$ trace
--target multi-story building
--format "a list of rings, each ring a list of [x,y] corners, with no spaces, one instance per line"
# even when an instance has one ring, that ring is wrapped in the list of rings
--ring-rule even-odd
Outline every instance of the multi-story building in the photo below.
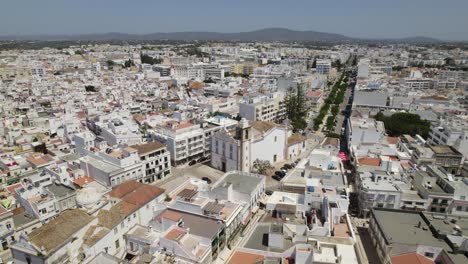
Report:
[[[67,209],[71,209],[76,207],[76,203],[75,198],[76,194],[74,188],[58,183],[56,183],[54,177],[44,171],[29,177],[21,183],[23,187],[15,189],[17,200],[25,209],[29,214],[33,215],[43,222],[47,222],[51,219]]]
[[[285,120],[286,114],[286,110],[283,96],[278,93],[270,93],[272,94],[259,96],[258,95],[247,98],[246,102],[239,104],[239,115],[251,121],[264,121],[275,122],[279,123]]]
[[[428,165],[433,165],[435,161],[434,158],[434,153],[430,148],[418,145],[413,145],[413,149],[411,155],[411,159],[414,165],[415,165],[419,167],[424,167]]]
[[[133,145],[130,147],[137,150],[142,164],[142,168],[145,173],[144,178],[142,179],[144,183],[150,183],[159,180],[168,176],[171,172],[170,154],[167,150],[164,144],[156,141],[154,142],[150,142],[143,144],[137,145]]]
[[[466,241],[466,237],[462,235],[462,230],[466,228],[466,218],[459,219],[442,214],[389,209],[381,208],[372,208],[369,223],[369,230],[371,241],[375,249],[380,262],[385,264],[396,263],[415,263],[411,259],[424,263],[465,263],[468,258],[464,255],[467,250],[465,246],[454,241]]]
[[[331,61],[329,60],[317,60],[316,63],[316,72],[319,74],[327,75],[330,73],[331,67]]]
[[[21,79],[26,79],[31,77],[31,72],[30,68],[24,67],[19,67],[12,65],[1,65],[0,68],[0,79],[3,80],[12,80],[16,78]]]
[[[412,176],[412,184],[414,188],[418,193],[418,195],[428,201],[426,211],[445,213],[448,212],[450,206],[453,200],[453,196],[454,190],[448,186],[446,182],[435,167],[428,166],[429,172],[421,171],[416,171]]]
[[[197,160],[205,156],[205,134],[203,129],[201,126],[186,122],[169,121],[147,132],[152,140],[158,140],[166,145],[171,157],[171,163],[175,166],[194,160]]]
[[[88,155],[80,158],[80,168],[89,176],[98,182],[105,186],[110,186],[108,187],[116,186],[128,180],[135,180],[143,182],[146,174],[142,166],[142,162],[138,154],[138,150],[130,147],[127,147],[122,149],[114,149],[108,148],[104,151],[97,152],[93,151],[87,151]]]
[[[468,72],[464,71],[455,71],[447,70],[443,70],[439,72],[439,78],[443,80],[448,80],[463,81],[468,80]]]
[[[430,89],[433,87],[434,81],[433,79],[427,78],[405,78],[403,83],[404,87],[411,89]]]
[[[120,145],[118,146],[127,145],[138,144],[143,142],[142,136],[139,130],[138,125],[130,120],[123,118],[118,118],[111,120],[107,123],[97,123],[96,125],[99,131],[99,135],[103,137],[109,146]]]
[[[236,171],[231,171],[226,173],[217,181],[213,185],[211,189],[211,197],[231,201],[245,202],[250,210],[253,212],[257,211],[259,207],[259,202],[262,197],[264,197],[266,180],[264,176],[244,172]]]
[[[448,172],[454,175],[460,175],[464,160],[464,157],[461,153],[451,146],[445,145],[430,145],[429,148],[433,151],[434,155],[434,164],[443,168]]]
[[[171,68],[170,66],[158,65],[152,67],[153,71],[158,72],[159,72],[161,77],[167,77],[171,75]]]
[[[399,179],[395,179],[394,176],[390,175],[385,172],[379,172],[360,172],[356,180],[358,185],[359,195],[359,204],[360,214],[365,217],[368,217],[370,212],[371,208],[375,207],[395,209],[400,208],[401,194],[401,190],[398,188],[396,183],[400,182]]]
[[[385,128],[383,122],[370,119],[363,116],[357,112],[353,112],[347,123],[348,128],[346,130],[348,142],[348,146],[356,145],[360,143],[378,143],[385,133]]]
[[[453,147],[463,154],[466,157],[468,157],[468,124],[465,119],[457,118],[453,118],[449,119],[443,120],[436,124],[432,124],[427,143],[431,145],[449,145]]]

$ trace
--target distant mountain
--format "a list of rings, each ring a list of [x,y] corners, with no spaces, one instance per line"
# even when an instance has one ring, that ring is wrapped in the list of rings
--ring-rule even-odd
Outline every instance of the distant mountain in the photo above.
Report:
[[[214,41],[285,41],[316,42],[332,42],[336,43],[351,42],[374,41],[376,40],[369,40],[354,38],[339,34],[311,31],[299,31],[282,28],[267,28],[258,30],[246,32],[232,33],[206,32],[183,32],[161,33],[139,34],[131,34],[112,32],[108,33],[96,34],[66,35],[35,35],[13,36],[0,36],[0,40],[28,40],[51,41],[75,41],[79,40],[86,41],[127,40],[184,40],[191,41],[195,40]],[[405,42],[440,42],[439,40],[423,37],[413,37],[415,38],[395,39],[390,40],[388,39],[382,41]]]
[[[399,39],[400,41],[410,43],[435,43],[442,42],[441,40],[433,38],[421,36],[417,36],[413,37],[408,37]]]

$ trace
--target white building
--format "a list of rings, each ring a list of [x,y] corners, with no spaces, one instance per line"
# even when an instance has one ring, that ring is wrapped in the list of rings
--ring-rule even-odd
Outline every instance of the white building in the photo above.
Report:
[[[144,183],[150,183],[164,178],[168,176],[171,172],[171,167],[170,154],[167,150],[164,144],[156,141],[138,145],[133,145],[130,147],[137,150],[142,164],[142,168],[145,172],[143,180]]]
[[[259,121],[280,122],[285,119],[286,111],[283,96],[279,93],[270,93],[272,94],[259,96],[258,95],[247,98],[246,102],[239,104],[239,115],[251,121]]]
[[[429,133],[429,137],[427,143],[433,145],[449,145],[453,147],[459,151],[468,159],[468,121],[464,119],[460,118],[453,118],[448,120],[442,120],[437,124],[433,124]]]
[[[192,160],[197,160],[205,156],[205,136],[204,131],[201,126],[186,122],[169,121],[156,127],[155,129],[148,131],[149,137],[153,140],[159,141],[165,144],[171,156],[171,163],[175,166],[188,162]]]
[[[331,61],[327,59],[328,60],[317,60],[316,63],[316,71],[318,74],[327,75],[330,73],[331,67]]]
[[[249,122],[245,119],[242,119],[238,127],[232,130],[222,130],[212,135],[211,156],[211,165],[216,168],[224,172],[232,170],[250,171],[253,165],[256,160],[267,161],[272,164],[288,159],[294,158],[305,151],[305,138],[298,134],[293,134],[289,128],[269,122],[255,121]]]

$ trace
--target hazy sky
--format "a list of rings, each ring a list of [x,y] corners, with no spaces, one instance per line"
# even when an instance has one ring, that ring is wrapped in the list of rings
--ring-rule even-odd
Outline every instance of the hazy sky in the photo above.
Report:
[[[114,32],[137,33],[186,31],[205,31],[232,32],[247,31],[269,27],[283,27],[298,30],[311,30],[343,34],[353,37],[378,38],[416,36],[425,36],[453,40],[468,40],[468,0],[303,0],[141,0],[2,0],[0,6],[0,35],[59,34],[94,33]]]

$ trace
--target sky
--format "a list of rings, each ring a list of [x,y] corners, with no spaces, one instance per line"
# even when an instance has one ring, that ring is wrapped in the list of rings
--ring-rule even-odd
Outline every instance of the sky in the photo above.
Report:
[[[116,32],[129,33],[141,33],[194,31],[240,32],[272,27],[281,27],[296,30],[310,30],[343,34],[350,37],[371,38],[394,38],[414,36],[425,36],[448,40],[468,40],[468,0],[309,0],[139,0],[3,0],[0,6],[0,35],[63,34],[78,34]]]

